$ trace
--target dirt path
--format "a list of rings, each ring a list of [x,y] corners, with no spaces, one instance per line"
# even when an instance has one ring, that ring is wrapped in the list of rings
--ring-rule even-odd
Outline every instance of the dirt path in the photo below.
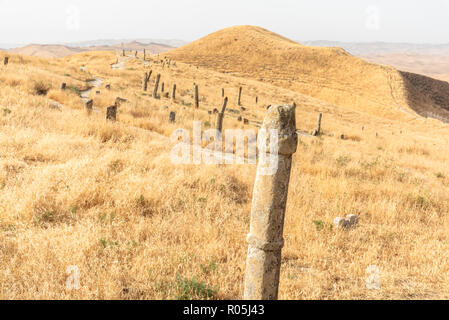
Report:
[[[117,59],[117,63],[115,64],[111,64],[111,68],[113,69],[124,70],[124,69],[126,65],[126,61],[130,60],[133,57],[129,56],[126,56],[124,57],[119,54],[116,55]]]
[[[143,59],[144,58],[138,57],[136,58],[141,61],[141,63],[142,61],[145,67],[150,65],[150,62]]]
[[[103,82],[100,78],[94,77],[94,79],[86,81],[89,86],[88,89],[80,91],[81,100],[85,103],[90,100],[91,91],[95,88],[100,88]]]

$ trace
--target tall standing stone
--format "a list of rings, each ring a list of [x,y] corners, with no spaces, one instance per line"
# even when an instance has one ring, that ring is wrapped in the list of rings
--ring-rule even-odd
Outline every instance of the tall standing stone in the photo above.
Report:
[[[147,91],[148,88],[149,74],[147,73],[144,74],[143,83],[143,91]]]
[[[7,66],[9,62],[9,57],[5,57],[4,60],[4,65]]]
[[[269,134],[271,130],[276,130],[278,135],[278,156],[276,160],[277,168],[271,175],[267,175],[265,162],[259,161],[253,196],[250,233],[246,239],[249,245],[245,281],[244,300],[277,300],[280,276],[281,258],[281,253],[284,243],[283,235],[284,221],[292,162],[292,156],[297,150],[298,139],[296,131],[295,107],[287,105],[274,105],[269,108],[268,113],[261,128]],[[260,145],[269,145],[268,141],[260,141]],[[258,159],[263,159],[261,154]]]
[[[318,118],[317,127],[317,135],[320,135],[321,133],[321,128],[322,118],[322,114],[321,112]]]
[[[62,83],[61,86],[61,90],[65,90],[66,88],[66,83]]]
[[[321,135],[321,127],[322,119],[322,115],[320,112],[317,123],[317,128],[312,132],[312,136],[313,136],[317,137]]]
[[[198,108],[199,108],[199,92],[198,85],[195,84],[194,87],[194,91],[195,107]]]
[[[112,121],[116,121],[117,109],[117,103],[116,105],[108,107],[107,110],[106,119]]]
[[[157,99],[158,97],[158,90],[159,84],[161,77],[161,76],[159,73],[156,78],[156,80],[153,93],[153,97]]]
[[[88,114],[91,114],[93,110],[93,100],[90,100],[86,102],[85,105],[86,110]]]
[[[172,99],[175,100],[176,98],[176,84],[173,85],[172,94]]]
[[[238,106],[241,106],[241,101],[242,91],[242,87],[239,88],[238,101]]]
[[[143,60],[146,61],[146,49],[144,49],[143,54],[144,55]]]
[[[174,112],[170,112],[170,116],[169,119],[170,123],[174,123],[176,120],[176,113]]]
[[[221,112],[217,115],[217,119],[216,130],[221,133],[222,133],[223,126],[223,122],[225,113],[227,107],[228,99],[226,96],[223,101],[223,104]]]
[[[161,90],[162,93],[165,92],[165,83],[163,82],[162,81]]]

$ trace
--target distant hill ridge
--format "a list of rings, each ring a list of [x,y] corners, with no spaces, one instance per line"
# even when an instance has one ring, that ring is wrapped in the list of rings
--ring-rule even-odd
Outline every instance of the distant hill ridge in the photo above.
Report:
[[[66,45],[53,45],[31,44],[23,47],[7,50],[13,53],[44,58],[60,58],[77,53],[89,51],[113,51],[125,49],[128,50],[136,50],[141,51],[145,49],[148,53],[157,54],[173,49],[173,47],[168,45],[156,43],[149,43],[147,44],[136,41],[132,41],[132,42],[114,45],[93,46],[85,47],[74,47]]]
[[[397,53],[443,55],[449,55],[449,43],[445,44],[429,44],[407,43],[372,42],[363,43],[361,42],[344,42],[320,40],[318,41],[306,41],[300,42],[306,45],[311,46],[340,47],[352,54],[358,56],[375,55],[379,55]]]
[[[66,43],[60,43],[66,45],[73,47],[84,47],[107,46],[117,46],[123,43],[127,43],[136,42],[143,44],[158,44],[167,46],[172,47],[179,47],[183,45],[187,44],[187,42],[181,40],[173,39],[101,39],[95,40],[76,42]]]
[[[31,44],[21,48],[15,48],[8,51],[18,54],[43,58],[56,58],[63,57],[77,53],[84,52],[85,50],[78,48],[71,47],[62,45],[49,45]]]

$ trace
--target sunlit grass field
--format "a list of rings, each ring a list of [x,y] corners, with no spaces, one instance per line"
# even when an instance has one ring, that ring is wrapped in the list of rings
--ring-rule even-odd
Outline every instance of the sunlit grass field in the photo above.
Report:
[[[12,55],[8,66],[0,66],[0,299],[242,299],[253,184],[256,172],[255,165],[173,165],[170,160],[171,134],[177,128],[192,129],[193,121],[201,121],[204,129],[215,128],[216,115],[208,112],[222,107],[222,87],[230,101],[224,124],[225,128],[257,129],[269,104],[295,102],[297,106],[297,128],[305,133],[315,129],[318,114],[323,112],[323,133],[321,137],[300,136],[298,151],[295,155],[286,216],[279,299],[440,299],[449,297],[449,169],[448,125],[397,111],[397,119],[387,119],[336,106],[257,79],[243,78],[179,62],[169,68],[155,61],[165,59],[163,55],[150,57],[148,67],[140,59],[124,57],[124,69],[111,69],[118,57],[112,52],[88,52],[60,59],[48,60]],[[90,91],[97,112],[88,115],[78,94],[89,86],[85,80],[100,78],[103,85]],[[359,227],[344,232],[331,227],[335,217],[359,214]],[[368,290],[366,268],[372,265],[379,267],[380,289]],[[106,107],[114,104],[117,96],[127,100],[119,106],[117,123],[105,122]],[[170,98],[154,99],[151,95],[158,72]],[[79,269],[80,288],[72,291],[66,284],[70,265]],[[193,83],[199,84],[200,109],[193,107]],[[143,74],[153,70],[147,93],[142,90]],[[238,87],[243,87],[243,111],[237,104]],[[178,87],[176,100],[170,99],[174,83]],[[176,112],[176,123],[169,123],[169,113]],[[251,121],[248,126],[237,120],[238,115]],[[59,89],[62,82],[67,82],[67,90]]]

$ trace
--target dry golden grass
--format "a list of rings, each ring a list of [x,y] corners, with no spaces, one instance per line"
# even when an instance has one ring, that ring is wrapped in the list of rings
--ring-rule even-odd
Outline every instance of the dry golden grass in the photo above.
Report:
[[[0,69],[0,299],[164,299],[193,298],[238,299],[242,297],[252,191],[256,166],[174,166],[169,159],[171,144],[167,138],[178,127],[190,129],[195,119],[214,126],[215,117],[206,112],[221,107],[221,88],[225,88],[232,109],[239,110],[236,104],[238,86],[244,86],[243,105],[248,109],[240,114],[255,124],[263,120],[267,104],[296,102],[298,128],[308,132],[314,129],[318,113],[323,112],[323,136],[319,138],[301,137],[293,168],[285,225],[286,246],[283,252],[280,291],[280,299],[424,299],[449,297],[449,217],[448,126],[434,121],[399,112],[397,119],[387,119],[351,110],[318,100],[288,89],[252,79],[238,77],[178,62],[176,67],[167,69],[153,62],[146,68],[140,60],[129,59],[124,70],[114,70],[109,67],[117,58],[112,52],[81,53],[55,61],[12,56],[10,65]],[[85,81],[94,77],[104,80],[98,96],[93,89],[94,106],[101,112],[87,117],[74,90],[59,91],[59,84],[63,81],[78,89],[86,88]],[[177,101],[150,98],[156,73],[160,73],[168,90],[176,82],[178,89]],[[330,228],[333,218],[353,213],[360,215],[360,227],[344,232]],[[366,267],[376,264],[380,270],[380,290],[368,290],[365,285]],[[118,123],[105,123],[104,108],[114,103],[117,95],[129,101],[119,106]],[[73,265],[80,269],[81,289],[72,291],[65,287],[67,267]],[[193,81],[200,86],[201,109],[191,108]],[[193,279],[207,286],[193,294],[183,290],[185,282]],[[149,92],[144,93],[141,88],[143,72],[153,69]],[[244,128],[230,112],[225,121],[225,128]],[[35,94],[35,81],[52,87],[46,96]],[[168,124],[169,111],[177,111],[177,124]],[[52,107],[53,99],[66,106],[59,110]],[[103,88],[109,82],[111,90]]]

